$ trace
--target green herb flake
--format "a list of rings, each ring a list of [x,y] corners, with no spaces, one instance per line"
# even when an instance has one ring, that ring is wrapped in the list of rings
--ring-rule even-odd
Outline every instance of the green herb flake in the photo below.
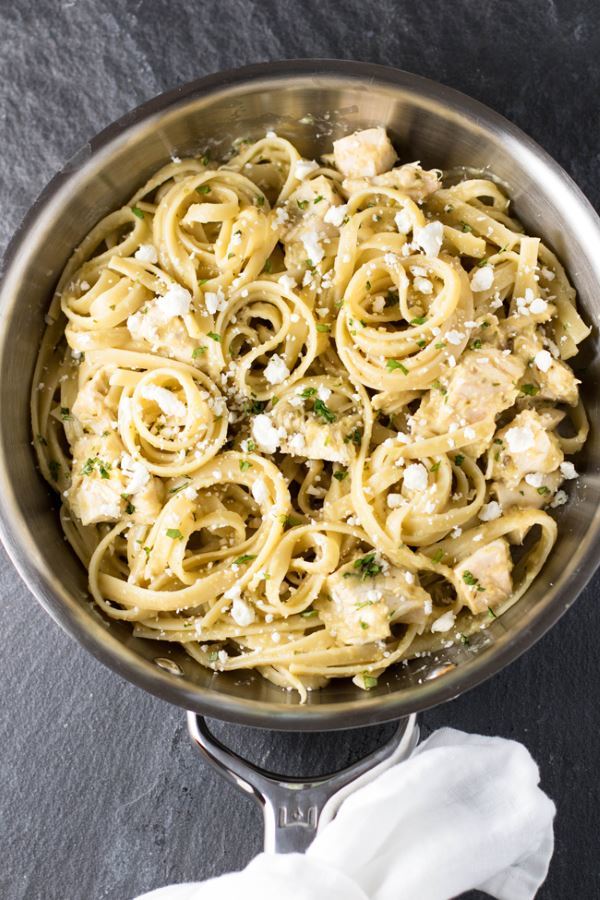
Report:
[[[179,492],[188,486],[191,480],[190,476],[184,476],[185,480],[180,484],[168,490],[168,494],[175,494]]]
[[[318,612],[314,609],[307,609],[300,613],[301,616],[305,618],[311,618],[317,616]]]
[[[179,529],[169,528],[171,529],[167,529],[166,533],[168,537],[174,540],[183,540],[183,535]]]
[[[206,346],[201,346],[194,348],[194,349],[192,353],[192,358],[195,359],[199,357],[206,352],[207,348]]]
[[[272,274],[272,261],[268,258],[265,263],[262,271],[268,274]]]
[[[197,193],[205,195],[211,192],[211,188],[208,184],[203,184],[198,186],[195,189]]]
[[[427,320],[427,316],[418,316],[410,320],[410,324],[419,326],[424,324]]]
[[[302,391],[300,396],[304,399],[309,399],[317,394],[317,389],[312,387],[308,387]]]
[[[527,396],[536,396],[539,392],[539,388],[532,384],[523,384],[520,389],[521,393]]]
[[[541,486],[536,489],[538,494],[543,495],[545,495],[550,494],[550,490],[545,486]]]
[[[479,261],[476,265],[477,268],[481,268],[487,265],[488,263],[488,259],[484,257],[484,258]]]
[[[252,467],[252,463],[248,462],[250,461],[242,460],[244,461],[240,461],[239,466],[241,471],[244,472],[248,470],[248,469]]]
[[[144,219],[145,216],[143,211],[137,206],[132,206],[131,209],[134,215],[140,219]]]
[[[473,230],[472,226],[462,221],[460,223],[461,227],[461,230],[466,233],[470,233],[474,231]]]
[[[251,554],[243,554],[234,560],[234,565],[242,565],[247,563],[255,559],[257,555]]]
[[[433,464],[430,468],[430,472],[434,473],[437,472],[440,467],[440,462],[439,460]]]
[[[326,423],[332,423],[336,421],[336,416],[321,399],[315,399],[313,406],[313,410],[317,416],[321,417]]]
[[[408,375],[409,371],[404,365],[397,360],[393,359],[388,359],[386,362],[386,369],[390,372],[394,371],[399,369],[404,375]]]
[[[264,195],[258,195],[255,199],[256,206],[260,207],[264,207],[265,199]]]
[[[433,563],[440,563],[444,556],[444,552],[441,548],[436,551],[436,552],[432,558]]]
[[[353,567],[358,572],[350,574],[357,574],[362,580],[366,580],[368,578],[373,578],[380,574],[383,570],[383,566],[376,561],[376,554],[372,552],[361,558],[354,560]]]
[[[346,444],[351,443],[358,447],[361,443],[363,433],[361,428],[357,427],[349,434],[344,437],[344,443]]]
[[[308,205],[309,200],[296,200],[297,204],[300,209],[304,210]]]
[[[440,391],[440,392],[444,397],[447,393],[447,390],[443,386],[440,381],[436,379],[432,384],[432,388]]]
[[[493,619],[494,619],[498,618],[497,614],[490,608],[488,608],[488,616]]]
[[[370,690],[376,687],[378,683],[378,679],[375,677],[367,674],[363,674],[362,679],[363,685],[366,690]]]
[[[319,323],[316,327],[317,332],[323,333],[327,333],[331,331],[331,326],[327,324],[323,324]]]
[[[55,482],[58,481],[59,476],[61,468],[60,464],[55,460],[50,460],[48,464],[49,471],[52,478]]]
[[[475,339],[471,344],[471,349],[475,350],[480,349],[482,345],[482,341],[479,339]]]
[[[216,342],[221,342],[221,336],[213,332],[208,332],[206,336]]]
[[[446,343],[444,342],[438,342],[434,345],[435,349],[443,349],[446,347]]]
[[[341,469],[333,473],[333,477],[337,480],[341,482],[342,481],[348,476],[348,470],[346,469]]]
[[[318,195],[313,201],[313,205],[314,203],[315,205],[322,201],[324,199],[322,195]]]

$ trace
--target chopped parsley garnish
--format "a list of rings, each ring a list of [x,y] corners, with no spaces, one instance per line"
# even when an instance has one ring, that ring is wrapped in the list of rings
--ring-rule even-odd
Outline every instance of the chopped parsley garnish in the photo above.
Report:
[[[166,533],[168,537],[174,540],[183,540],[183,535],[179,529],[169,528],[171,529],[167,529]]]
[[[186,481],[170,489],[168,493],[171,494],[175,494],[179,492],[188,486],[191,479],[189,476],[184,476]]]
[[[465,457],[465,456],[461,454],[457,454],[454,458],[454,461],[457,466],[461,466],[464,461]]]
[[[444,397],[447,393],[447,390],[443,386],[440,381],[436,379],[432,384],[432,388],[440,391]]]
[[[132,504],[130,500],[128,500],[126,506],[125,510],[127,515],[132,515],[135,513],[136,509],[134,505]]]
[[[462,575],[464,583],[470,586],[476,587],[477,591],[484,592],[485,588],[481,586],[478,580],[469,570],[465,570]]]
[[[433,563],[437,563],[441,562],[441,561],[444,556],[444,552],[441,548],[436,551],[436,552],[432,558]]]
[[[317,394],[317,389],[312,387],[309,387],[304,389],[301,393],[301,398],[306,399],[311,398]]]
[[[313,204],[317,204],[323,200],[324,199],[322,195],[318,195],[313,201]]]
[[[253,464],[248,461],[244,460],[239,462],[239,466],[241,471],[244,472],[248,470],[252,465]]]
[[[337,480],[341,482],[342,481],[348,476],[348,470],[346,469],[341,469],[333,473],[333,477]]]
[[[422,348],[426,346],[426,340],[422,339],[421,339],[416,342],[418,347]]]
[[[368,629],[368,623],[364,622],[365,621],[360,620],[359,625],[360,623],[360,627],[364,630]]]
[[[388,308],[398,303],[399,299],[398,294],[388,291],[385,298],[385,307],[383,308]]]
[[[205,166],[207,166],[209,162],[210,158],[210,153],[206,152],[201,158],[201,163]]]
[[[482,343],[480,339],[475,339],[471,344],[471,349],[480,349],[482,345]]]
[[[246,405],[246,412],[252,415],[257,415],[263,412],[267,405],[267,401],[252,400],[251,402]]]
[[[308,205],[309,200],[296,200],[297,204],[300,209],[304,210]]]
[[[440,462],[438,459],[430,468],[430,472],[435,473],[433,472],[437,472],[440,466]]]
[[[435,346],[435,349],[444,349],[446,345],[446,343],[442,341],[441,342],[437,342],[434,346]]]
[[[336,416],[321,399],[315,399],[313,406],[313,410],[317,416],[321,417],[326,423],[332,423],[336,421]]]
[[[350,434],[344,437],[344,444],[351,443],[355,445],[355,446],[359,446],[361,442],[363,431],[357,426]]]
[[[422,325],[426,322],[427,318],[426,316],[418,316],[410,320],[410,324],[413,325]]]
[[[550,494],[550,490],[545,486],[541,486],[537,488],[537,493],[541,495],[545,495]]]
[[[272,271],[272,261],[268,258],[265,263],[262,271],[268,273],[269,275]]]
[[[364,674],[362,676],[362,681],[365,689],[368,690],[372,689],[376,687],[378,683],[378,679],[372,675]]]
[[[202,184],[202,185],[197,186],[195,190],[200,194],[207,194],[212,191],[210,186],[206,184]]]
[[[131,207],[133,214],[137,217],[141,219],[144,219],[144,213],[138,206],[135,206]]]
[[[240,565],[245,564],[255,559],[257,555],[251,554],[243,554],[233,561],[235,565]]]
[[[408,370],[403,364],[398,361],[394,359],[388,359],[386,363],[386,367],[389,372],[399,369],[404,375],[408,375]]]
[[[256,445],[254,441],[250,439],[248,439],[246,443],[248,452],[252,452],[256,449]]]
[[[461,633],[460,635],[460,639],[464,646],[470,646],[470,642],[469,638],[465,635]]]
[[[50,474],[53,480],[57,482],[61,468],[60,464],[55,460],[50,460],[48,464]]]
[[[206,352],[207,348],[206,346],[201,346],[194,348],[194,349],[192,353],[192,358],[195,359],[199,357]]]
[[[534,396],[539,393],[539,388],[532,384],[523,384],[520,389],[521,393],[528,396]]]
[[[221,342],[221,336],[213,332],[208,332],[206,336],[216,342]]]
[[[473,230],[473,228],[469,224],[462,221],[460,222],[461,228],[461,230],[466,233],[474,231]]]
[[[368,279],[366,282],[366,287],[367,291],[370,291],[371,289],[371,283]]]
[[[358,571],[344,573],[344,577],[360,577],[362,581],[368,578],[373,578],[380,574],[383,570],[383,566],[376,561],[376,555],[374,552],[353,561],[353,568]]]
[[[318,614],[316,609],[310,609],[310,608],[300,613],[301,616],[305,618],[310,618],[314,617]]]
[[[316,325],[316,330],[321,333],[326,333],[331,331],[331,326],[326,324],[322,324],[320,323]]]
[[[208,278],[198,279],[198,285],[201,286],[205,285],[210,279]]]
[[[106,479],[110,478],[109,473],[111,467],[111,463],[106,463],[97,457],[87,459],[82,469],[82,474],[87,476],[91,474],[97,466],[101,478]]]
[[[255,198],[256,202],[256,206],[260,207],[264,206],[265,201],[265,197],[263,195],[259,195]]]
[[[490,608],[488,608],[488,614],[490,618],[495,619],[497,618],[497,614]]]
[[[484,257],[484,258],[479,261],[476,265],[476,267],[481,268],[487,265],[488,261],[488,259]]]
[[[64,421],[72,420],[72,417],[70,413],[70,409],[67,407],[61,407],[60,410],[61,419]]]

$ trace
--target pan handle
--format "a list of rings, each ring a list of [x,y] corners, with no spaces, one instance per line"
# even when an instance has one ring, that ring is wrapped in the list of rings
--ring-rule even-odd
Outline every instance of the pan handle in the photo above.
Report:
[[[228,748],[212,734],[204,717],[188,711],[187,718],[189,732],[207,761],[231,783],[252,797],[262,809],[264,818],[264,850],[270,853],[302,852],[308,848],[320,828],[333,818],[343,799],[385,769],[410,755],[418,741],[419,733],[415,715],[400,720],[394,733],[388,741],[367,756],[346,768],[328,775],[312,778],[277,776],[246,760]]]

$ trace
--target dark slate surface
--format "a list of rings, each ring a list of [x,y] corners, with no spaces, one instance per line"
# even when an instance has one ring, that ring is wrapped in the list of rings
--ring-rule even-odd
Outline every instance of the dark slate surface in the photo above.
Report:
[[[546,0],[457,0],[453,3],[335,0],[208,0],[204,2],[61,0],[0,0],[0,116],[2,140],[0,250],[41,187],[81,143],[122,113],[163,90],[217,69],[268,59],[311,56],[348,57],[395,65],[439,80],[488,103],[520,125],[562,163],[598,207],[600,203],[598,96],[600,89],[600,17],[597,4]],[[3,701],[0,725],[0,897],[11,900],[122,900],[168,882],[202,878],[243,866],[261,847],[259,812],[202,763],[186,735],[182,713],[128,685],[87,655],[44,616],[2,553],[0,623],[3,640],[0,665]],[[559,626],[514,666],[471,694],[422,717],[425,733],[443,724],[523,740],[540,764],[543,785],[558,805],[557,848],[542,900],[589,899],[600,897],[600,833],[598,665],[600,579],[596,579]],[[222,729],[233,746],[280,769],[299,772],[338,767],[375,744],[387,729],[332,735],[286,736],[227,727]]]

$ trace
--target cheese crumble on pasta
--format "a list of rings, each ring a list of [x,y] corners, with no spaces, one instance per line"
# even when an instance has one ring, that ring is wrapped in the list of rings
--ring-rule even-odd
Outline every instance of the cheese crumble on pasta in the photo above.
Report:
[[[493,180],[453,176],[399,161],[384,129],[372,128],[338,139],[322,161],[303,159],[293,144],[271,132],[257,142],[240,141],[222,164],[204,158],[175,159],[155,174],[126,205],[105,217],[76,249],[61,278],[49,314],[32,395],[33,430],[41,471],[60,495],[63,531],[86,568],[94,601],[107,617],[131,622],[137,637],[179,643],[197,662],[218,672],[254,668],[277,685],[305,694],[335,678],[350,678],[368,690],[390,665],[450,645],[488,624],[519,598],[539,572],[557,537],[552,510],[568,500],[562,484],[578,475],[569,457],[587,438],[587,422],[569,360],[589,331],[575,309],[575,293],[555,255],[511,216],[508,199]]]

